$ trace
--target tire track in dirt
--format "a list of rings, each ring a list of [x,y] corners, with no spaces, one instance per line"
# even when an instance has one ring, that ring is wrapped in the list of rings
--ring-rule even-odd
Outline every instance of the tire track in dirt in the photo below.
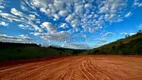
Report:
[[[99,75],[97,70],[93,67],[92,66],[91,64],[90,66],[90,62],[89,59],[86,63],[87,69],[89,73],[90,71],[90,73],[93,77],[94,80],[98,80],[100,76]],[[94,71],[94,69],[95,69],[95,70]]]
[[[95,56],[97,55],[93,56],[94,55],[89,56],[85,55],[87,56],[80,56],[66,57],[61,59],[57,59],[37,62],[30,63],[17,65],[14,66],[9,68],[4,68],[0,70],[0,80],[128,80],[133,79],[138,80],[142,80],[142,76],[141,78],[142,72],[142,66],[141,68],[142,62],[142,58],[130,57],[120,56]],[[124,59],[121,59],[122,58]],[[132,76],[129,76],[130,75]]]
[[[30,77],[31,73],[33,75],[35,75],[45,70],[48,66],[55,65],[66,62],[66,61],[71,60],[67,58],[67,59],[57,61],[53,61],[55,62],[48,64],[44,64],[47,63],[47,62],[42,63],[44,62],[34,63],[33,65],[33,63],[26,65],[22,65],[19,67],[15,67],[8,69],[7,69],[0,71],[0,73],[3,73],[3,71],[6,72],[5,74],[10,77],[13,78],[20,77],[18,78],[22,78],[22,76],[29,77]],[[28,70],[29,68],[37,66],[38,64],[38,67],[34,69],[30,70]],[[12,77],[15,76],[16,76],[16,77]],[[9,76],[8,74],[9,72]]]
[[[101,71],[96,67],[94,67],[93,62],[92,64],[93,60],[89,60],[91,61],[88,61],[88,65],[90,70],[90,73],[91,71],[93,75],[94,73],[94,78],[95,76],[96,80],[102,79],[102,78],[106,80],[112,80],[108,75]],[[95,64],[95,63],[94,62],[94,64]]]
[[[89,72],[87,68],[88,68],[86,64],[86,60],[82,61],[82,62],[80,66],[80,69],[82,73],[83,73],[87,80],[91,80],[89,79],[94,80],[94,76]]]
[[[86,73],[88,73],[91,77],[89,78],[93,77],[92,78],[91,80],[94,80],[95,78],[91,72],[91,69],[90,71],[87,63],[88,61],[87,59],[83,65],[84,70],[85,68]]]
[[[51,73],[50,70],[46,68],[46,70],[44,72],[42,72],[42,74],[40,74],[40,78],[42,78],[42,79],[46,79],[46,77],[44,77],[45,75],[44,75],[45,73],[43,73],[48,71],[48,73],[46,74],[46,76],[49,76],[53,74],[56,74],[60,72],[61,75],[59,76],[59,80],[61,79],[64,78],[65,75],[67,75],[68,72],[70,72],[70,68],[72,68],[72,66],[74,66],[75,64],[78,63],[80,60],[82,60],[82,59],[78,59],[78,60],[77,59],[75,63],[73,63],[73,61],[67,61],[65,63],[68,63],[63,65],[61,64],[56,69],[53,67],[52,66],[54,66],[54,65],[51,65],[52,68],[53,68],[54,70],[51,69]],[[57,79],[58,79],[58,75],[57,75]],[[69,62],[71,62],[69,63]],[[62,72],[62,71],[64,71]],[[50,68],[50,67],[49,68]],[[46,70],[47,70],[47,71]],[[44,76],[43,75],[44,75]],[[42,76],[43,76],[43,77]],[[49,79],[49,78],[48,79]]]
[[[54,73],[58,73],[59,71],[67,71],[67,69],[66,68],[69,68],[72,64],[68,64],[67,62],[69,62],[70,61],[72,63],[70,59],[65,61],[65,62],[59,63],[59,64],[51,65],[49,67],[46,67],[46,69],[44,70],[44,72],[41,72],[41,74],[40,74],[40,78],[43,78],[43,79],[45,78],[46,79],[46,76],[49,76],[49,74],[54,74]],[[65,72],[61,75],[61,78],[62,78],[62,76],[64,77],[67,74]],[[45,74],[46,72],[49,72],[46,74],[46,76],[45,76]],[[54,67],[58,66],[57,68],[54,68]],[[76,59],[76,58],[72,58],[72,59]],[[64,63],[67,63],[67,64],[64,64]],[[57,65],[55,66],[55,65]],[[53,70],[52,69],[53,68]],[[42,77],[43,76],[43,77]],[[44,76],[45,76],[45,77]]]
[[[74,79],[73,75],[75,71],[71,70],[71,72],[70,76],[68,80],[70,80]]]
[[[87,80],[89,80],[89,78],[86,74],[82,69],[82,62],[79,66],[79,68],[81,72],[85,77]]]
[[[62,69],[62,70],[67,69],[67,71],[63,75],[61,75],[61,77],[59,78],[59,80],[66,80],[64,79],[65,78],[65,75],[71,74],[69,75],[68,80],[71,80],[73,77],[72,77],[74,72],[73,70],[75,65],[76,66],[76,64],[79,64],[81,60],[82,61],[84,58],[82,58],[75,61],[72,61],[72,63],[69,66]],[[63,77],[64,76],[64,77]]]

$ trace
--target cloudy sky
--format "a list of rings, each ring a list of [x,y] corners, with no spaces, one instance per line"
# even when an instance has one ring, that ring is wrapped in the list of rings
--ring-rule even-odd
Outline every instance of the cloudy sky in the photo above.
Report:
[[[68,48],[83,49],[88,49],[98,47],[124,37],[126,34],[133,35],[140,29],[142,29],[142,0],[0,0],[0,41],[6,42],[25,43],[34,43],[41,44],[44,46],[48,46],[50,45],[64,47]]]

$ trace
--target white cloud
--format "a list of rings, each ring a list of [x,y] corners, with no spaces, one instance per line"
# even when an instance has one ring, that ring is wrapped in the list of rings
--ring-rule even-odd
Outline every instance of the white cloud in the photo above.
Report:
[[[105,12],[110,13],[116,13],[121,10],[126,6],[126,0],[121,1],[123,0],[107,0],[105,1],[101,1],[103,2],[99,5],[103,5],[104,6],[100,7],[100,12],[102,12],[107,13]]]
[[[132,14],[133,13],[129,12],[124,16],[127,17],[128,17],[132,15]]]
[[[30,27],[30,25],[24,24],[20,24],[18,25],[21,29],[32,30],[34,31],[34,28]]]
[[[25,18],[29,20],[35,20],[36,16],[33,14],[26,15],[19,11],[15,8],[11,8],[11,13],[17,16],[21,16],[19,17]]]
[[[99,34],[104,37],[112,35],[114,36],[115,34],[112,32],[107,32],[104,34]]]
[[[137,27],[140,29],[142,29],[142,24],[141,24]]]
[[[69,40],[70,39],[70,35],[68,31],[57,31],[56,27],[51,23],[49,22],[43,22],[41,25],[42,28],[47,30],[47,33],[40,33],[34,32],[36,33],[30,33],[36,36],[38,36],[46,40],[51,40],[58,41],[62,41]],[[60,27],[67,28],[67,24],[63,23]]]
[[[131,36],[137,34],[135,33],[130,33],[129,35]]]
[[[36,36],[38,36],[46,40],[50,40],[55,41],[62,42],[70,39],[70,34],[69,33],[64,31],[59,31],[61,32],[49,33],[30,33]]]
[[[41,32],[44,31],[31,21],[29,21],[25,24],[31,25],[31,27],[34,27],[35,31]]]
[[[105,22],[109,22],[110,23],[114,22],[118,22],[122,21],[121,17],[122,19],[124,17],[122,13],[121,15],[121,10],[125,9],[127,5],[127,0],[106,0],[102,1],[101,3],[101,1],[97,3],[100,4],[99,7],[99,13],[103,13],[105,15],[103,19],[105,20]],[[102,24],[104,25],[105,23]]]
[[[76,19],[74,19],[71,23],[74,28],[75,28],[80,25],[80,20]]]
[[[31,27],[34,27],[35,31],[39,31],[39,32],[42,32],[42,29],[40,29],[35,23],[33,23],[33,21],[32,21],[33,19],[35,20],[38,21],[38,19],[35,18],[35,19],[34,18],[33,16],[28,16],[22,13],[23,13],[18,11],[18,10],[16,10],[15,8],[12,8],[11,11],[14,15],[8,13],[4,13],[2,12],[0,13],[0,16],[2,16],[4,18],[10,21],[11,23],[13,21],[24,23],[32,26]],[[16,16],[19,16],[19,17]],[[30,14],[31,15],[31,14]],[[20,18],[19,18],[20,17]]]
[[[11,13],[17,16],[23,16],[23,13],[14,8],[12,8],[11,11]]]
[[[101,7],[100,9],[100,13],[108,13],[109,12],[109,8],[104,6],[105,7]]]
[[[73,8],[75,9],[75,13],[79,16],[82,16],[84,14],[85,10],[83,5],[77,5]]]
[[[1,5],[0,4],[0,9],[4,9],[5,7]]]
[[[49,33],[53,33],[57,32],[56,28],[54,27],[52,23],[48,22],[43,22],[41,25],[42,28],[46,28]]]
[[[88,3],[83,6],[86,8],[92,8],[94,6],[92,4]]]
[[[19,37],[23,39],[24,40],[33,40],[26,35],[22,34],[17,37]]]
[[[65,20],[70,23],[75,17],[75,14],[70,14],[70,16],[69,14]]]
[[[8,26],[9,24],[3,21],[0,21],[0,25],[4,26]]]
[[[3,42],[10,42],[19,43],[17,42],[22,43],[20,42],[24,43],[27,42],[34,40],[25,35],[13,36],[9,36],[5,34],[0,34],[0,41]]]
[[[28,26],[26,26],[22,24],[17,25],[22,29],[26,29],[30,27]]]
[[[29,14],[29,18],[32,20],[36,19],[36,16],[32,14]]]
[[[65,4],[64,1],[55,0],[53,5],[55,6],[55,9],[59,10],[63,10],[65,8]]]
[[[59,15],[63,17],[66,17],[68,14],[69,13],[65,10],[61,10],[60,12],[59,10]]]
[[[20,5],[21,9],[24,11],[28,11],[29,9],[24,6],[25,5]]]
[[[131,33],[123,32],[119,34],[127,36],[125,35],[127,35],[131,36],[137,34],[132,32]]]
[[[127,35],[129,34],[125,32],[123,32],[119,34],[123,35]]]
[[[47,8],[49,3],[54,0],[31,0],[31,2],[33,6],[38,8],[41,7]]]
[[[66,23],[62,23],[60,27],[66,29],[64,28],[68,28],[68,25]]]
[[[70,48],[77,49],[91,49],[91,47],[89,45],[85,44],[80,44],[70,43],[65,41],[62,45],[62,47]]]
[[[47,9],[42,7],[41,6],[40,11],[46,14],[50,14],[50,10],[45,10]]]
[[[135,7],[142,7],[142,2],[139,1],[141,0],[134,0],[134,2],[132,6]]]
[[[57,14],[52,15],[54,16],[54,20],[57,21],[55,20],[59,20],[60,16]]]
[[[22,21],[24,20],[16,17],[16,16],[6,13],[1,12],[0,15],[2,17],[9,20],[10,21],[14,21],[12,20],[17,21],[20,22],[18,21]]]
[[[97,43],[93,46],[96,48],[102,46],[102,44],[101,43]]]
[[[45,12],[43,13],[47,14],[47,18],[53,19],[55,21],[62,19],[63,23],[65,21],[69,23],[72,27],[72,29],[76,28],[78,26],[82,26],[85,32],[87,28],[88,27],[94,29],[97,27],[101,27],[105,26],[106,22],[107,23],[119,22],[122,21],[125,16],[121,13],[122,10],[126,8],[127,4],[127,0],[106,0],[102,1],[98,0],[97,1],[91,0],[87,1],[81,0],[83,1],[77,0],[31,0],[32,2],[27,3],[32,7],[39,8],[41,12]],[[89,27],[92,26],[93,24],[93,27]],[[95,6],[94,4],[95,2]],[[99,7],[96,7],[97,6]]]
[[[98,41],[99,43],[103,43],[107,42],[107,39],[106,38],[99,38],[94,40]]]

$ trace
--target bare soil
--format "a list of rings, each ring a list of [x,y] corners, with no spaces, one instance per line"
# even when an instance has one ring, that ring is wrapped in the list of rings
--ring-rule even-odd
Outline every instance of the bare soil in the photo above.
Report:
[[[25,61],[26,63],[15,64],[15,65],[7,63],[10,65],[2,66],[0,68],[0,80],[142,80],[142,56],[127,56],[109,55],[84,55],[82,56],[76,56],[57,58],[51,59],[35,60],[37,61],[28,62],[27,60]],[[4,64],[5,63],[0,63],[0,65]],[[14,63],[14,62],[15,61],[11,62]],[[7,64],[6,61],[5,64]]]

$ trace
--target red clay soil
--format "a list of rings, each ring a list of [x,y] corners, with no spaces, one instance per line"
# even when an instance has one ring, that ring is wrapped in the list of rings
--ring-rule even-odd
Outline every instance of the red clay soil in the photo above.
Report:
[[[45,58],[33,59],[26,59],[18,60],[14,60],[8,61],[0,62],[0,67],[9,66],[21,64],[29,63],[42,61],[56,59],[66,57],[68,56],[52,56],[50,57]]]
[[[55,59],[38,61],[34,62],[27,63],[15,65],[10,66],[0,67],[0,80],[142,80],[142,56],[138,57],[134,56],[125,56],[107,55],[91,55],[87,56],[83,55],[85,56],[78,56],[64,57]]]

